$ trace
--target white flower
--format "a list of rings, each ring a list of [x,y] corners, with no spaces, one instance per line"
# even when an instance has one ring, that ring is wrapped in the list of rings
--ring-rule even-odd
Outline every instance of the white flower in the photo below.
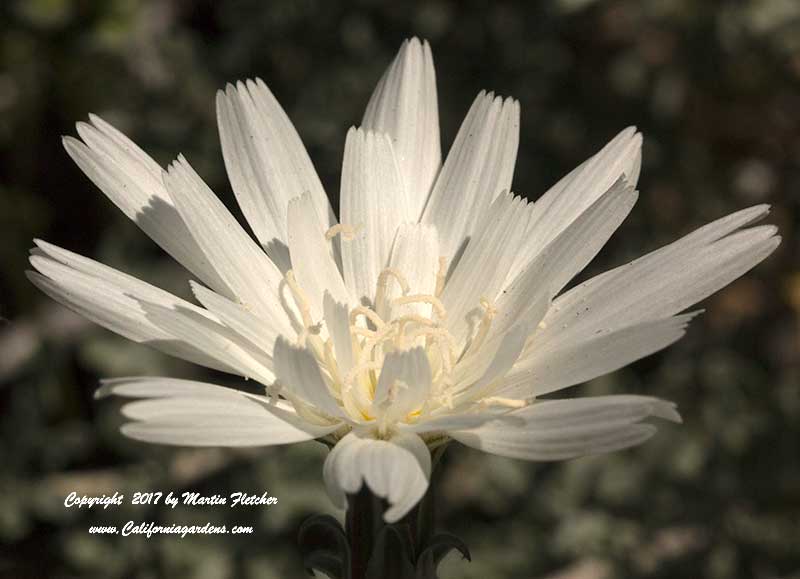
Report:
[[[165,171],[121,133],[97,117],[76,126],[82,140],[64,138],[66,150],[95,184],[122,210],[193,275],[192,290],[201,307],[89,259],[39,240],[32,253],[30,279],[48,295],[114,332],[199,364],[249,378],[264,384],[264,396],[208,384],[165,378],[126,378],[107,381],[97,393],[145,398],[124,406],[126,436],[154,443],[225,446],[275,445],[319,438],[334,446],[323,467],[329,495],[340,505],[365,482],[375,494],[388,498],[387,521],[402,517],[426,492],[431,466],[430,449],[451,439],[495,454],[532,460],[555,460],[615,450],[641,443],[656,431],[646,420],[650,415],[680,422],[674,404],[647,396],[616,396],[538,401],[539,397],[607,373],[668,346],[682,336],[693,313],[680,313],[749,270],[773,251],[780,241],[773,226],[742,228],[767,214],[767,206],[755,206],[718,220],[665,247],[561,293],[570,280],[588,264],[635,205],[642,136],[629,127],[532,204],[509,193],[517,153],[519,103],[481,92],[472,106],[443,165],[441,159],[435,74],[429,46],[414,39],[406,42],[373,93],[360,128],[348,131],[342,173],[339,224],[296,130],[262,80],[241,82],[217,94],[217,110],[224,161],[234,192],[258,244],[242,228],[182,156]]]

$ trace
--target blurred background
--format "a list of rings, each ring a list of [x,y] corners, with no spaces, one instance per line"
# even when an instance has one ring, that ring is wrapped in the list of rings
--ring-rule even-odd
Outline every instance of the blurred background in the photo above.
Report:
[[[440,527],[462,537],[471,548],[474,562],[446,559],[441,577],[505,579],[716,578],[800,578],[800,263],[800,4],[795,0],[657,0],[506,2],[257,1],[5,0],[0,4],[0,324],[0,578],[132,578],[265,579],[303,576],[295,538],[299,524],[312,513],[333,512],[322,486],[323,447],[315,443],[245,452],[173,449],[140,444],[120,437],[119,402],[91,399],[100,377],[146,374],[223,379],[114,336],[43,297],[22,276],[33,236],[70,248],[186,296],[186,275],[92,186],[62,150],[60,138],[93,111],[120,127],[164,166],[181,151],[232,209],[235,205],[225,177],[215,123],[214,95],[227,81],[262,76],[293,119],[331,196],[336,197],[345,130],[359,121],[372,89],[404,38],[419,34],[433,45],[445,152],[474,96],[484,87],[521,100],[523,126],[514,189],[533,199],[627,125],[637,124],[645,135],[640,202],[583,278],[662,245],[715,218],[752,204],[768,202],[785,241],[771,259],[703,304],[707,309],[677,346],[571,391],[580,395],[630,391],[678,401],[686,424],[663,427],[656,438],[637,450],[557,464],[533,464],[492,457],[452,444],[439,474]],[[82,494],[191,489],[204,494],[269,491],[280,503],[270,508],[175,509],[132,507],[90,511],[63,508],[64,496],[74,489]],[[123,524],[128,519],[253,525],[255,534],[235,537],[107,537],[88,534],[90,524]]]

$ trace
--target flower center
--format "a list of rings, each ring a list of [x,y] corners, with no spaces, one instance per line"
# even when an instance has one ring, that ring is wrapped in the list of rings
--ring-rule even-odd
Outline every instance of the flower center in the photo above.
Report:
[[[497,310],[492,302],[483,296],[475,309],[479,314],[466,345],[462,345],[448,329],[448,311],[441,298],[445,285],[448,265],[446,257],[439,257],[433,293],[416,293],[402,271],[392,267],[384,268],[377,277],[373,303],[354,306],[345,311],[338,307],[339,320],[315,320],[307,294],[298,283],[292,270],[286,272],[285,281],[300,315],[296,342],[313,354],[330,394],[354,422],[375,426],[377,435],[383,436],[398,422],[413,423],[423,418],[452,411],[465,412],[478,411],[492,407],[504,412],[527,406],[533,399],[519,400],[493,396],[497,383],[483,381],[482,376],[494,354],[487,351],[497,347],[497,336],[489,337]],[[430,389],[422,389],[419,384],[406,384],[401,377],[381,387],[380,401],[376,396],[385,359],[390,353],[406,351],[413,348],[422,348],[430,370]],[[325,415],[288,392],[282,391],[282,385],[276,382],[266,390],[275,399],[282,394],[292,403],[299,414],[312,421],[326,421]],[[359,228],[340,224],[329,229],[325,236],[328,241],[339,235],[345,240],[352,240]],[[402,392],[408,388],[416,389],[411,399]],[[330,325],[336,324],[336,337]]]
[[[297,336],[298,344],[307,347],[314,355],[332,395],[352,418],[359,421],[376,421],[375,394],[385,356],[391,352],[423,347],[431,372],[431,387],[428,396],[404,417],[406,422],[414,422],[423,414],[442,407],[452,408],[456,385],[456,367],[459,361],[476,354],[488,336],[496,310],[489,300],[482,298],[479,302],[483,312],[472,340],[462,349],[447,327],[447,310],[441,299],[448,264],[446,258],[439,258],[434,293],[414,293],[405,275],[393,267],[385,268],[378,276],[374,303],[370,306],[358,305],[348,310],[348,325],[352,355],[347,367],[337,360],[333,338],[328,331],[323,334],[323,324],[313,319],[308,298],[291,270],[286,273],[285,280],[300,313],[302,327]],[[388,404],[392,403],[402,388],[409,386],[398,380],[389,387]],[[347,233],[344,228],[336,234]]]

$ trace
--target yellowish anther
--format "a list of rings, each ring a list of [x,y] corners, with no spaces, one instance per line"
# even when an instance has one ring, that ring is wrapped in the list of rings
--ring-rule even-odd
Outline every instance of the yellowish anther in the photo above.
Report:
[[[381,317],[373,310],[364,306],[356,306],[350,313],[349,319],[351,327],[355,328],[358,317],[363,316],[374,324],[376,328],[380,329],[386,324]]]
[[[447,315],[446,309],[441,301],[436,296],[428,294],[415,294],[396,298],[395,297],[394,304],[401,305],[417,303],[426,303],[431,305],[439,318],[442,320],[446,319]]]
[[[541,329],[545,329],[547,328],[547,324],[543,321],[541,321],[540,323],[539,321],[538,328]]]
[[[438,264],[439,264],[436,276],[436,282],[434,295],[437,297],[440,297],[444,289],[446,279],[447,269],[447,258],[444,256],[440,256],[438,259]]]
[[[311,316],[309,301],[307,296],[297,282],[293,272],[293,270],[288,270],[285,275],[286,282],[291,291],[296,304],[300,311],[303,324],[309,330],[315,325]]]
[[[458,348],[455,339],[451,333],[445,329],[436,327],[429,330],[424,334],[431,336],[437,341],[446,344],[451,364],[453,364],[458,357]]]
[[[325,233],[326,240],[330,241],[338,235],[340,235],[343,240],[352,241],[356,236],[358,231],[361,227],[360,225],[356,226],[345,224],[338,224],[329,228]]]
[[[484,405],[491,406],[501,406],[516,409],[524,408],[530,405],[530,401],[526,400],[513,399],[500,397],[487,397],[481,401]]]
[[[417,409],[417,410],[411,412],[407,414],[405,418],[405,422],[409,423],[413,423],[417,421],[421,415],[421,409]]]

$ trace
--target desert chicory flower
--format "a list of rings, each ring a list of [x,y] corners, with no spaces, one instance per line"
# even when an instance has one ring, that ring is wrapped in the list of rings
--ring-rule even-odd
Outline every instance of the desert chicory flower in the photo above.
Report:
[[[441,159],[435,74],[429,46],[414,39],[406,42],[373,93],[360,128],[348,131],[343,164],[339,223],[294,127],[262,81],[241,82],[217,94],[217,110],[223,154],[231,185],[258,244],[242,228],[182,156],[165,171],[121,133],[94,115],[76,127],[82,140],[64,138],[66,151],[105,194],[198,280],[189,283],[201,307],[96,262],[39,240],[32,254],[30,280],[53,298],[118,334],[202,365],[253,379],[264,385],[264,396],[208,384],[167,378],[126,378],[106,381],[97,393],[146,398],[123,406],[125,435],[142,441],[192,446],[275,445],[320,438],[333,447],[323,467],[329,495],[339,505],[365,482],[374,494],[388,498],[387,522],[401,518],[425,494],[431,469],[431,449],[452,439],[495,454],[532,460],[555,460],[620,449],[641,443],[656,431],[645,419],[654,416],[680,422],[674,404],[650,397],[625,395],[539,401],[539,397],[607,373],[668,346],[682,336],[692,315],[679,313],[734,280],[768,256],[779,243],[774,226],[742,228],[767,214],[767,206],[753,207],[718,220],[668,246],[561,293],[570,280],[588,264],[635,205],[642,136],[628,128],[532,204],[509,193],[518,147],[519,104],[482,91],[469,111],[443,165]]]

